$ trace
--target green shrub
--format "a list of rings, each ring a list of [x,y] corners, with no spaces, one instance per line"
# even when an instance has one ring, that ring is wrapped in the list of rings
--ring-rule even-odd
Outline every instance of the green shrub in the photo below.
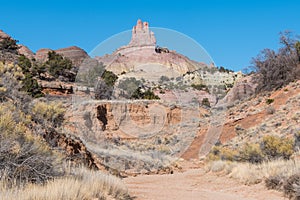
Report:
[[[113,87],[115,83],[118,78],[118,76],[114,74],[114,73],[110,71],[104,70],[103,75],[102,73],[101,77],[107,85],[107,86],[112,87]]]
[[[197,90],[203,90],[209,92],[208,87],[206,85],[202,84],[191,84],[191,88],[192,87]]]
[[[219,72],[226,73],[233,72],[235,71],[227,69],[222,66],[219,68],[218,67]]]
[[[26,73],[31,71],[32,64],[30,60],[25,56],[24,55],[20,55],[20,57],[18,59],[18,64],[22,69],[23,73]]]
[[[30,73],[26,73],[25,76],[25,77],[22,82],[23,85],[22,90],[26,92],[30,95],[35,98],[42,97],[45,95],[42,93],[42,89],[40,85],[38,84],[37,80],[33,78],[33,77]]]
[[[42,88],[39,85],[37,81],[33,76],[35,73],[32,72],[32,64],[30,60],[26,57],[23,55],[21,55],[18,59],[18,64],[21,68],[24,75],[24,77],[22,81],[22,90],[26,92],[33,97],[35,97],[35,98],[44,96],[42,92]]]
[[[274,99],[267,99],[266,101],[266,105],[267,103],[268,105],[273,103],[274,101]]]
[[[6,52],[15,53],[13,54],[18,54],[18,51],[16,51],[20,48],[17,44],[18,41],[13,39],[9,37],[5,37],[7,38],[0,38],[0,50]]]
[[[153,93],[153,91],[152,91],[149,89],[148,89],[144,92],[142,92],[140,88],[137,88],[134,92],[131,97],[133,99],[143,99],[154,100],[161,99],[158,96]]]
[[[50,74],[56,78],[57,78],[60,76],[65,76],[67,72],[68,69],[69,71],[72,67],[72,62],[70,59],[66,58],[65,59],[62,55],[58,54],[54,51],[50,51],[49,53],[48,51],[48,59],[45,64],[46,64],[46,69],[47,67],[50,73]]]

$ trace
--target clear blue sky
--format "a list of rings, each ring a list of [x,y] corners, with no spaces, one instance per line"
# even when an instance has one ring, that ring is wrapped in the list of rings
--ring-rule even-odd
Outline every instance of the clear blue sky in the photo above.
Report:
[[[251,0],[204,0],[192,1],[186,0],[182,1],[168,0],[146,0],[132,1],[128,0],[78,1],[74,0],[30,1],[0,1],[0,28],[34,51],[43,48],[55,49],[75,45],[80,47],[89,52],[98,44],[113,35],[132,28],[138,18],[149,22],[150,26],[167,28],[175,30],[190,36],[206,49],[218,66],[223,66],[235,70],[239,70],[249,65],[252,57],[256,56],[262,48],[278,48],[278,32],[286,30],[290,30],[300,35],[300,0]]]

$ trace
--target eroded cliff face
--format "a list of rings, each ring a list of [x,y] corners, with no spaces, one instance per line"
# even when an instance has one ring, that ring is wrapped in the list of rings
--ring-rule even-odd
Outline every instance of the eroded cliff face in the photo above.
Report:
[[[85,103],[73,105],[72,111],[70,111],[66,117],[68,122],[68,129],[73,130],[77,129],[80,136],[80,130],[89,130],[94,136],[99,135],[110,138],[114,137],[130,139],[134,139],[144,135],[138,131],[145,132],[157,132],[173,125],[179,124],[183,119],[183,114],[182,108],[175,106],[169,106],[157,101],[151,101],[147,100],[141,101],[135,101],[128,102],[116,101],[90,101]],[[188,108],[184,111],[187,112]]]
[[[138,101],[94,101],[79,101],[73,104],[73,108],[67,113],[66,117],[68,122],[64,127],[65,131],[77,136],[83,140],[87,148],[110,168],[115,168],[119,171],[129,174],[142,173],[156,173],[169,169],[170,165],[182,155],[187,150],[199,131],[206,118],[198,113],[203,113],[202,110],[196,107],[186,105],[182,106],[168,104],[161,101],[152,101],[148,100]]]

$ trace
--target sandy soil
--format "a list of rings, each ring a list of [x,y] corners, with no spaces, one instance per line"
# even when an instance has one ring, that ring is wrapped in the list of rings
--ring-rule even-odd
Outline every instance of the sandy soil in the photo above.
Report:
[[[281,200],[285,199],[281,193],[276,191],[266,189],[262,183],[260,184],[249,186],[242,184],[233,179],[211,173],[206,173],[203,168],[189,169],[183,173],[177,172],[173,174],[161,175],[142,175],[135,177],[126,178],[124,181],[128,187],[130,194],[137,200],[192,200],[197,199],[202,200],[215,200],[219,199],[224,200],[239,200],[243,199],[248,200],[264,200],[268,199],[277,200]]]

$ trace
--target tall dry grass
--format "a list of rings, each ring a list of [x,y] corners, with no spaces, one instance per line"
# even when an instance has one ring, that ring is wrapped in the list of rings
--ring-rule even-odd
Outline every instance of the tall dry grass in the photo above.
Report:
[[[238,180],[246,184],[254,184],[259,183],[268,178],[277,176],[280,177],[289,177],[295,174],[300,173],[300,160],[289,159],[291,160],[277,159],[279,160],[267,161],[263,162],[259,164],[244,163],[224,161],[219,161],[221,160],[211,162],[207,166],[207,171],[218,172],[222,172],[230,177]]]
[[[111,175],[105,174],[101,172],[97,171],[93,171],[83,168],[78,168],[70,172],[70,175],[50,181],[43,185],[31,184],[28,185],[23,188],[14,187],[12,188],[8,188],[3,180],[0,183],[0,200],[91,200],[97,199],[101,200],[110,199],[118,199],[123,200],[132,199],[129,195],[126,187],[121,180]]]

